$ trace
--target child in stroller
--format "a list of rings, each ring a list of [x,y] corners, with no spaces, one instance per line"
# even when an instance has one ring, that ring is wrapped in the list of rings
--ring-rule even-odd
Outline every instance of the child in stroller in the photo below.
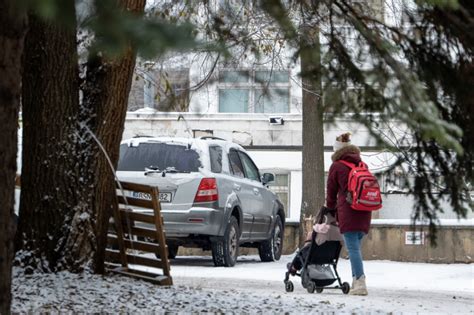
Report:
[[[337,271],[337,264],[342,246],[342,239],[335,217],[335,211],[322,206],[312,231],[308,233],[305,244],[297,254],[291,263],[287,265],[288,270],[286,271],[284,280],[286,292],[292,292],[294,289],[293,283],[289,280],[289,276],[301,276],[302,285],[310,293],[316,292],[321,293],[324,287],[330,289],[341,289],[345,295],[350,291],[350,285],[346,282],[342,283]],[[332,287],[327,287],[337,280],[339,285]]]

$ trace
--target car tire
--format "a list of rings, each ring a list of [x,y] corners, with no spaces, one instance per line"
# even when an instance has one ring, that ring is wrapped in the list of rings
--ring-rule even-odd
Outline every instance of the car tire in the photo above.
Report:
[[[313,294],[316,288],[316,284],[315,286],[314,282],[310,281],[307,285],[306,290],[307,288],[307,292],[312,294],[312,292]]]
[[[260,243],[258,248],[259,252],[260,259],[264,262],[278,261],[281,257],[283,244],[283,224],[280,216],[277,216],[272,233],[270,239],[264,241]]]
[[[179,248],[179,246],[168,245],[168,259],[175,259]],[[156,258],[160,259],[160,255],[157,253],[155,254]]]
[[[234,266],[237,260],[239,247],[240,231],[237,219],[233,215],[228,223],[223,239],[218,241],[214,241],[211,245],[213,261],[215,266],[219,266],[230,267]]]
[[[175,259],[177,255],[179,247],[180,246],[176,246],[170,245],[172,246],[168,246],[168,258],[171,259]]]

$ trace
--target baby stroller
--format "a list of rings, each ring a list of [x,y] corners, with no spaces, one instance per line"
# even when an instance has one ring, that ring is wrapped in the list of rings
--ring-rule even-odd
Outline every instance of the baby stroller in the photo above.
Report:
[[[318,233],[313,231],[311,237],[309,252],[306,247],[301,249],[302,253],[298,258],[303,260],[301,270],[295,272],[291,272],[291,263],[288,267],[284,280],[286,292],[293,292],[294,286],[291,280],[289,280],[290,275],[301,277],[302,286],[310,293],[321,293],[325,289],[341,289],[344,294],[350,293],[350,285],[346,282],[342,283],[337,271],[337,264],[342,246],[340,233],[338,227],[334,226],[332,234],[338,234],[340,240],[331,238],[318,245],[316,240]],[[320,212],[318,223],[325,221],[331,210],[324,207]],[[336,282],[338,283],[334,286],[329,286]]]

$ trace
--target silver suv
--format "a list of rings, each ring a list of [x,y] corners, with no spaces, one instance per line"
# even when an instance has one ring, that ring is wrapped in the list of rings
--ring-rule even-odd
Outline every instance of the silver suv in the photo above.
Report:
[[[257,167],[242,147],[234,143],[213,137],[204,137],[196,139],[160,137],[139,137],[123,141],[120,150],[120,157],[117,174],[120,180],[158,186],[170,259],[175,257],[179,246],[192,247],[199,247],[205,250],[211,250],[215,266],[234,266],[237,260],[239,246],[258,248],[261,261],[273,261],[281,257],[285,217],[283,205],[274,193],[268,189],[267,184],[275,179],[273,174],[266,173],[261,176]],[[147,199],[151,197],[144,195],[136,195],[136,197]]]

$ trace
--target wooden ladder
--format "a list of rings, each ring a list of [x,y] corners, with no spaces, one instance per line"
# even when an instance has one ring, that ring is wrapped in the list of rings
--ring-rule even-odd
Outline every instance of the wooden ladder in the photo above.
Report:
[[[168,258],[168,249],[166,244],[159,198],[159,191],[157,187],[127,182],[121,182],[117,186],[117,197],[118,207],[114,210],[112,228],[109,228],[108,239],[108,247],[106,251],[106,263],[107,269],[113,272],[145,280],[161,285],[173,285],[172,278],[170,274],[170,266]],[[138,251],[152,254],[145,256],[132,253]],[[138,195],[147,199],[134,197]]]

